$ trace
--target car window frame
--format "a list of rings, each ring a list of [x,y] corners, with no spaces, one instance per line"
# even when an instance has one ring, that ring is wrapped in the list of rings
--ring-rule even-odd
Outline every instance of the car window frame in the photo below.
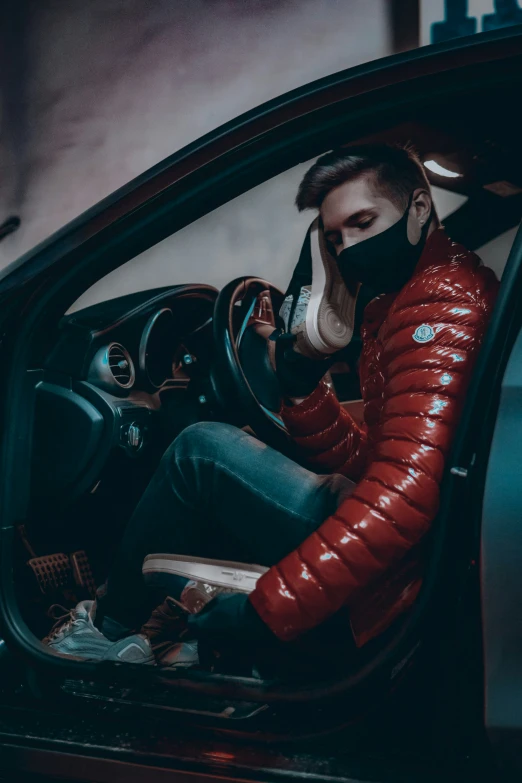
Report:
[[[136,183],[105,203],[18,263],[0,285],[0,295],[23,289],[23,298],[8,326],[3,348],[6,361],[4,411],[10,411],[5,424],[0,467],[0,512],[3,524],[0,539],[0,613],[8,643],[40,669],[72,677],[108,678],[108,669],[92,663],[65,660],[50,655],[38,641],[30,638],[16,603],[10,575],[14,525],[25,517],[24,505],[27,494],[32,422],[30,414],[35,387],[29,374],[42,347],[34,337],[47,340],[70,302],[89,284],[162,238],[245,190],[304,159],[312,158],[311,150],[324,149],[335,137],[358,138],[377,120],[388,122],[411,106],[476,85],[479,69],[489,84],[513,74],[513,57],[522,62],[521,48],[513,45],[514,36],[488,36],[482,48],[450,46],[436,47],[436,52],[388,60],[381,68],[375,63],[313,86],[299,96],[299,116],[290,115],[293,98],[277,101],[273,111],[263,107],[249,119],[223,128],[217,135],[194,145],[155,170],[152,178]],[[303,691],[248,683],[242,689],[243,696],[255,700],[303,699]],[[357,689],[368,670],[329,687],[320,684],[305,690],[306,700],[319,699]],[[238,694],[238,678],[223,678],[218,690],[221,695]],[[131,677],[147,677],[151,674],[130,665],[128,672]],[[214,688],[200,672],[193,676],[206,687]],[[385,663],[383,654],[375,660],[374,673]],[[395,651],[396,657],[405,653],[399,645]],[[455,63],[461,63],[458,71],[451,70]],[[175,676],[170,684],[180,686]]]

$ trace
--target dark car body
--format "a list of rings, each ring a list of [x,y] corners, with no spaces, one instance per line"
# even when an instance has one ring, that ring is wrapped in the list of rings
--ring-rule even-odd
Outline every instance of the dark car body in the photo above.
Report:
[[[306,687],[198,672],[193,675],[172,676],[52,657],[28,631],[17,605],[13,576],[14,530],[28,515],[35,378],[59,337],[59,320],[72,302],[94,282],[138,253],[260,182],[345,140],[370,137],[376,128],[423,121],[470,134],[469,142],[500,132],[514,150],[519,132],[513,104],[522,84],[522,30],[514,28],[415,51],[339,73],[278,98],[238,118],[170,157],[85,213],[6,269],[0,280],[2,447],[0,469],[0,624],[3,640],[0,646],[0,763],[5,779],[60,779],[85,781],[146,780],[279,780],[287,778],[339,781],[496,780],[502,767],[510,780],[522,766],[517,754],[522,732],[522,699],[520,693],[522,631],[518,621],[521,553],[519,470],[521,462],[519,401],[521,386],[522,240],[519,234],[512,249],[447,473],[428,575],[415,611],[402,626],[371,649],[361,667],[345,680],[312,682]],[[520,221],[520,204],[490,202],[470,180],[468,206],[445,222],[451,235],[474,249]],[[522,163],[512,159],[516,182]],[[227,718],[226,707],[232,705],[237,719]]]

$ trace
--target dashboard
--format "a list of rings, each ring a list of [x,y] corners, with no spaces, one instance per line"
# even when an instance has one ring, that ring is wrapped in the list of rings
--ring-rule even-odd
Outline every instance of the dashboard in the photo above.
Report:
[[[201,417],[205,417],[213,349],[212,315],[218,291],[211,286],[193,285],[149,290],[101,303],[64,317],[60,323],[57,339],[36,378],[32,494],[34,502],[58,497],[65,503],[70,503],[94,487],[102,474],[110,473],[111,465],[123,459],[133,460],[159,457],[168,443],[185,424],[183,414],[199,406]]]
[[[193,361],[189,350],[180,340],[188,337],[177,333],[173,310],[167,306],[163,306],[152,313],[143,326],[136,324],[138,334],[130,334],[128,340],[115,334],[109,343],[105,339],[92,358],[87,371],[87,378],[90,383],[115,395],[132,396],[132,391],[154,392],[173,382],[184,383],[189,379],[184,368]]]

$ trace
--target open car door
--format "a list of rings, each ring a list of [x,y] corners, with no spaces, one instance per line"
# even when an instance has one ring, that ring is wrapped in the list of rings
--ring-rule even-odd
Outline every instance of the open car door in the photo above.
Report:
[[[481,545],[481,586],[484,656],[486,729],[501,763],[518,777],[522,772],[522,479],[522,320],[520,301],[522,281],[513,279],[512,283],[518,293],[518,302],[513,309],[513,327],[517,334],[515,342],[511,349],[501,385],[497,415],[487,468],[483,506]],[[514,265],[522,266],[522,230],[520,229],[512,250],[508,274],[514,271]]]

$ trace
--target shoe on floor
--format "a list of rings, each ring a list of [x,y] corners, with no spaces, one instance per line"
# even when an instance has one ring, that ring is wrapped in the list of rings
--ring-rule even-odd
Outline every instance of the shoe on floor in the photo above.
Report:
[[[180,641],[187,629],[187,615],[198,613],[210,601],[215,593],[220,592],[220,590],[190,579],[183,590],[179,601],[169,596],[152,612],[151,616],[141,629],[141,633],[146,636],[157,659],[161,659],[167,651],[171,651],[172,661],[179,651],[182,661],[185,654],[194,655],[186,650],[182,653],[178,650],[175,654],[174,648],[178,649],[183,646]],[[197,651],[195,660],[197,664]]]
[[[170,597],[166,597],[165,601],[153,611],[151,616],[141,630],[149,641],[159,666],[175,669],[182,668],[189,668],[198,664],[199,660],[197,646],[197,642],[180,642],[179,638],[187,626],[186,619],[190,611],[184,604],[182,592],[182,601],[179,602]],[[189,583],[190,587],[196,583]]]
[[[149,620],[145,623],[141,629],[141,633],[149,640],[151,647],[155,654],[159,656],[168,649],[172,647],[173,643],[178,642],[180,634],[186,627],[186,617],[188,612],[181,603],[176,601],[168,596],[161,605],[154,609]]]
[[[132,635],[114,642],[105,637],[93,624],[95,613],[95,601],[83,601],[70,611],[68,618],[59,621],[49,634],[43,641],[54,652],[64,655],[71,655],[88,660],[107,660],[134,663],[154,663],[154,656],[149,641],[145,635]]]
[[[356,302],[359,286],[355,284],[352,291],[348,290],[340,274],[335,257],[329,252],[317,218],[310,228],[311,257],[312,261],[312,286],[302,288],[295,306],[286,300],[280,313],[285,320],[283,308],[293,312],[292,320],[286,328],[297,336],[296,347],[298,351],[311,358],[319,358],[327,354],[331,354],[345,347],[352,339],[354,328]]]
[[[162,656],[158,658],[158,665],[164,668],[167,667],[173,669],[184,669],[191,668],[199,664],[198,647],[197,642],[185,642],[172,645]]]

